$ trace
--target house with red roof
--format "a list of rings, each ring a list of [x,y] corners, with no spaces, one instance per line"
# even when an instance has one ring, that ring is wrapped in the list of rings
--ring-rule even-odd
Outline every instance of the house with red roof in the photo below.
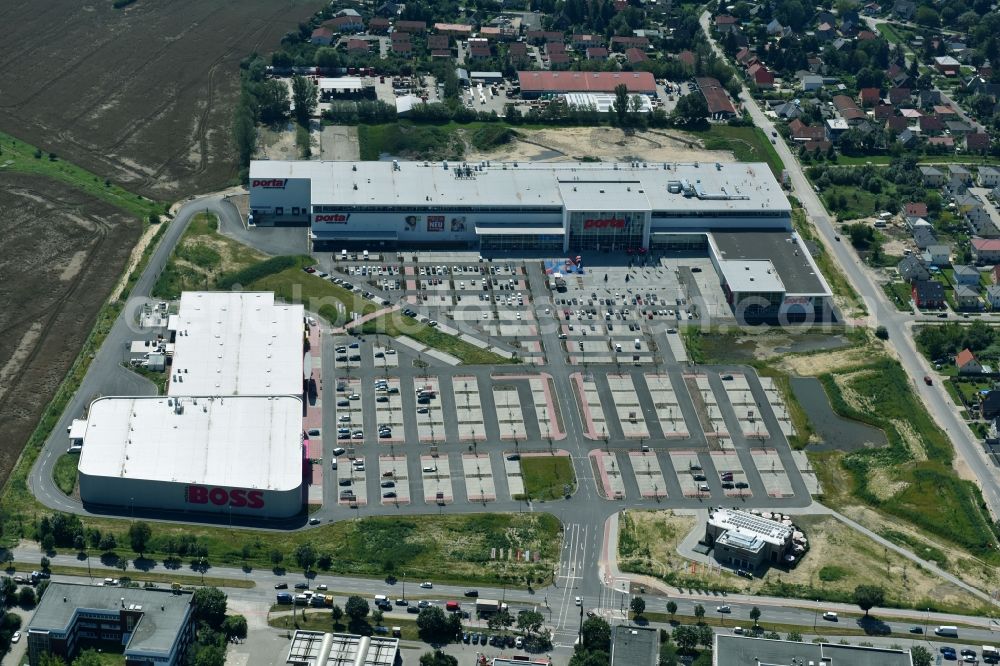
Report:
[[[331,44],[333,37],[333,33],[329,28],[319,27],[312,31],[310,42],[315,45],[327,46]]]
[[[677,58],[680,62],[688,67],[694,67],[697,61],[697,56],[692,52],[688,50],[684,50],[677,54]]]
[[[387,33],[391,23],[389,19],[384,17],[374,17],[369,20],[367,28],[369,33],[374,34],[383,34]]]
[[[364,55],[369,53],[370,49],[370,42],[363,39],[352,38],[348,40],[347,47],[347,52],[351,55]]]
[[[1000,238],[985,238],[975,237],[971,239],[971,252],[974,263],[982,265],[985,264],[1000,264]]]
[[[906,203],[904,207],[904,213],[906,217],[921,218],[926,218],[928,214],[927,204],[923,202],[912,202],[910,203]]]
[[[990,138],[989,134],[978,132],[967,134],[965,138],[966,151],[971,152],[984,153],[989,150],[990,142]]]
[[[955,358],[955,364],[958,370],[959,374],[982,374],[983,368],[972,352],[967,347],[957,354]]]
[[[788,124],[791,137],[794,141],[804,142],[809,141],[821,141],[826,139],[825,128],[821,125],[808,126],[799,119],[795,119]]]
[[[625,55],[628,62],[633,65],[642,62],[646,61],[650,58],[641,50],[633,47],[626,50]]]
[[[736,17],[726,14],[721,14],[715,17],[715,26],[717,31],[721,34],[725,34],[736,30],[739,21]]]
[[[365,27],[364,21],[360,16],[351,14],[344,14],[333,18],[323,22],[323,27],[328,27],[331,31],[343,33],[364,31]]]
[[[427,25],[425,21],[413,20],[401,20],[396,22],[394,27],[396,32],[419,33],[427,32]]]
[[[919,120],[919,126],[922,133],[926,135],[937,135],[944,131],[944,124],[938,116],[930,115],[921,116]]]
[[[600,61],[606,61],[608,58],[608,49],[604,47],[590,47],[586,49],[586,56],[587,60]]]
[[[763,63],[755,63],[746,70],[752,81],[761,89],[769,89],[773,88],[775,78],[773,73],[769,71]]]
[[[909,88],[897,87],[890,88],[888,93],[889,99],[889,103],[893,105],[898,105],[911,102],[911,91]]]
[[[863,106],[874,106],[881,101],[881,92],[879,88],[875,87],[867,87],[861,89],[859,95],[860,101]]]

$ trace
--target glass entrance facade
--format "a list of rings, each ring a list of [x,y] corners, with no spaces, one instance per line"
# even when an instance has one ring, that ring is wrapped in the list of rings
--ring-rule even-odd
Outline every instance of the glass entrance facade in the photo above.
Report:
[[[523,250],[544,249],[562,251],[565,237],[561,234],[485,234],[480,237],[480,250]]]
[[[646,212],[582,211],[571,211],[569,215],[569,250],[619,250],[643,248],[645,228],[648,221]]]

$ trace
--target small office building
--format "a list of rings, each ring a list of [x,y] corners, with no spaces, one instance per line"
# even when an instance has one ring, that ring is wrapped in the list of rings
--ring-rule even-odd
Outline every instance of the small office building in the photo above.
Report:
[[[784,563],[786,556],[790,554],[793,548],[793,530],[790,525],[745,511],[731,509],[717,508],[710,511],[704,539],[705,544],[714,548],[714,556],[717,561],[735,568],[752,571],[766,565]]]

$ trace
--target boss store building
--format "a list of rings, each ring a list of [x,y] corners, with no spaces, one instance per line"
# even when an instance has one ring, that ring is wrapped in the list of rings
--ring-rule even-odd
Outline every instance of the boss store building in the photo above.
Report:
[[[505,163],[261,161],[253,161],[250,170],[250,215],[252,225],[308,225],[311,240],[316,250],[336,251],[348,247],[466,247],[484,250],[521,249],[561,251],[596,250],[618,251],[703,246],[707,230],[791,228],[791,207],[766,164],[657,163]]]

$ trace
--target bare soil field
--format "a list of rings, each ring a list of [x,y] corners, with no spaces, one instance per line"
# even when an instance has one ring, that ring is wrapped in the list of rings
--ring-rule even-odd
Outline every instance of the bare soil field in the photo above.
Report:
[[[140,221],[114,207],[65,184],[44,177],[5,172],[0,177],[0,259],[0,335],[0,479],[5,479],[44,409],[78,353],[102,304],[114,287],[143,228]]]
[[[657,130],[639,131],[628,135],[620,129],[608,127],[585,127],[587,128],[516,129],[518,137],[496,150],[481,152],[469,146],[465,159],[471,161],[490,159],[536,161],[541,160],[554,161],[575,160],[583,158],[624,161],[637,160],[651,162],[731,162],[735,159],[731,152],[703,150],[700,140],[677,133],[669,133]]]
[[[167,200],[181,195],[222,189],[236,175],[230,128],[233,107],[239,93],[239,61],[252,52],[266,53],[322,4],[315,0],[175,0],[168,2],[141,0],[123,9],[114,9],[110,0],[91,3],[72,0],[55,0],[42,4],[10,2],[0,4],[0,22],[7,26],[0,48],[0,129],[151,198]]]

